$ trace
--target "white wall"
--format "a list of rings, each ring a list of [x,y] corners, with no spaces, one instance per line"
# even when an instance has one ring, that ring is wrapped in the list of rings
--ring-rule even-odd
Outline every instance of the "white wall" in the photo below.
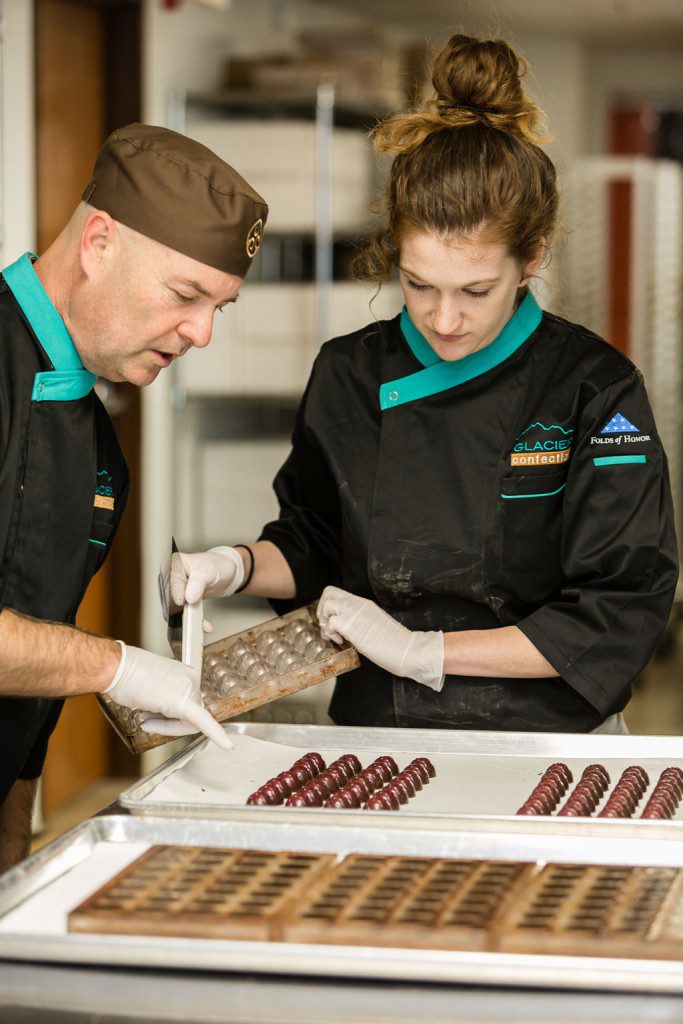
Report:
[[[530,92],[539,103],[547,115],[551,134],[556,138],[548,147],[548,152],[553,158],[563,162],[581,151],[584,137],[586,92],[585,88],[586,60],[585,50],[579,41],[570,39],[531,37],[523,37],[516,40],[531,68],[525,81]]]
[[[651,103],[656,107],[683,109],[683,50],[679,45],[668,49],[587,49],[586,57],[585,152],[592,154],[603,154],[607,148],[607,118],[610,107],[615,100]]]
[[[6,266],[26,251],[35,247],[36,236],[35,183],[34,150],[35,144],[34,119],[33,4],[25,0],[4,0],[4,43],[2,48],[1,97],[1,170],[2,180],[0,206],[3,235],[0,251],[0,265]]]

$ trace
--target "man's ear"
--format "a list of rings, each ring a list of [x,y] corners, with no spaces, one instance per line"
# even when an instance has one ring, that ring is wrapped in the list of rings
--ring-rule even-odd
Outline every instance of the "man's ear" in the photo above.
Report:
[[[104,263],[108,263],[112,257],[118,240],[118,230],[115,220],[105,211],[94,210],[88,216],[82,229],[79,255],[81,268],[87,278],[92,278],[96,276]]]
[[[524,286],[529,284],[531,278],[538,270],[542,263],[547,251],[546,238],[541,238],[536,255],[529,263],[524,265],[522,278],[520,282],[520,286]]]

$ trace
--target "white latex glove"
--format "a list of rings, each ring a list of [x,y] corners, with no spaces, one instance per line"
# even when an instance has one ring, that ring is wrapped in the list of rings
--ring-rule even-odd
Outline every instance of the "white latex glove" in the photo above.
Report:
[[[194,554],[177,553],[161,567],[159,575],[159,586],[164,618],[168,621],[169,613],[169,594],[177,606],[182,607],[185,603],[193,604],[206,597],[224,597],[232,595],[240,586],[244,578],[244,564],[238,551],[231,547],[225,546]]]
[[[339,643],[343,638],[352,643],[361,654],[393,675],[412,679],[438,692],[443,688],[444,641],[442,632],[412,631],[400,624],[373,602],[334,587],[326,587],[320,599],[317,611],[323,637]]]
[[[186,735],[201,732],[223,749],[231,749],[233,745],[221,727],[202,705],[199,676],[196,671],[183,663],[119,642],[122,649],[121,660],[114,678],[104,692],[116,703],[151,713],[143,723],[143,730],[164,735]]]

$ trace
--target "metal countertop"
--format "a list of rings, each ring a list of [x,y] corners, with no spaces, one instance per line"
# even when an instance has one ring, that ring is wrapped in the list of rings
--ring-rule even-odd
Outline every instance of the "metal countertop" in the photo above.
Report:
[[[201,974],[194,972],[159,972],[8,963],[0,964],[0,1020],[5,1024],[108,1024],[171,1024],[347,1024],[415,1024],[418,1020],[430,1024],[504,1024],[632,1024],[678,1022],[683,1021],[683,996],[551,991],[482,987],[349,982],[322,979],[276,978],[270,976]]]

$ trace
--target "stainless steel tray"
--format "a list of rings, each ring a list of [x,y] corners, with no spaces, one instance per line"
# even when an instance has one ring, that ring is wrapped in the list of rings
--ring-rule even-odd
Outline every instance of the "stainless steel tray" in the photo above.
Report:
[[[73,934],[66,932],[66,914],[150,844],[211,845],[221,847],[349,853],[371,853],[585,863],[683,867],[683,845],[668,841],[666,826],[656,824],[648,842],[625,832],[621,826],[608,822],[609,836],[507,834],[481,831],[472,823],[461,823],[455,831],[424,830],[415,826],[401,830],[357,829],[330,820],[326,824],[292,823],[284,830],[279,822],[255,818],[231,822],[103,816],[85,822],[0,878],[0,959],[201,970],[442,982],[477,983],[523,986],[683,992],[681,962],[556,956],[452,952],[409,949]]]
[[[418,821],[422,826],[473,819],[526,831],[574,829],[578,822],[603,832],[610,820],[597,818],[517,817],[516,813],[547,766],[556,760],[568,763],[577,780],[584,767],[597,760],[607,767],[614,785],[626,766],[638,763],[648,771],[651,786],[639,805],[638,814],[663,769],[673,764],[683,767],[683,737],[587,735],[330,727],[243,723],[225,726],[236,745],[228,754],[200,739],[121,794],[120,803],[134,814],[210,818],[266,816],[267,820],[341,821],[395,829]],[[318,750],[328,760],[347,750],[358,753],[364,765],[380,753],[392,753],[402,766],[419,753],[430,756],[437,768],[437,777],[397,813],[383,812],[245,806],[246,797],[269,777],[286,768],[305,751]],[[633,818],[625,826],[649,834],[657,823]],[[663,824],[679,837],[683,826],[683,803],[674,819]]]

